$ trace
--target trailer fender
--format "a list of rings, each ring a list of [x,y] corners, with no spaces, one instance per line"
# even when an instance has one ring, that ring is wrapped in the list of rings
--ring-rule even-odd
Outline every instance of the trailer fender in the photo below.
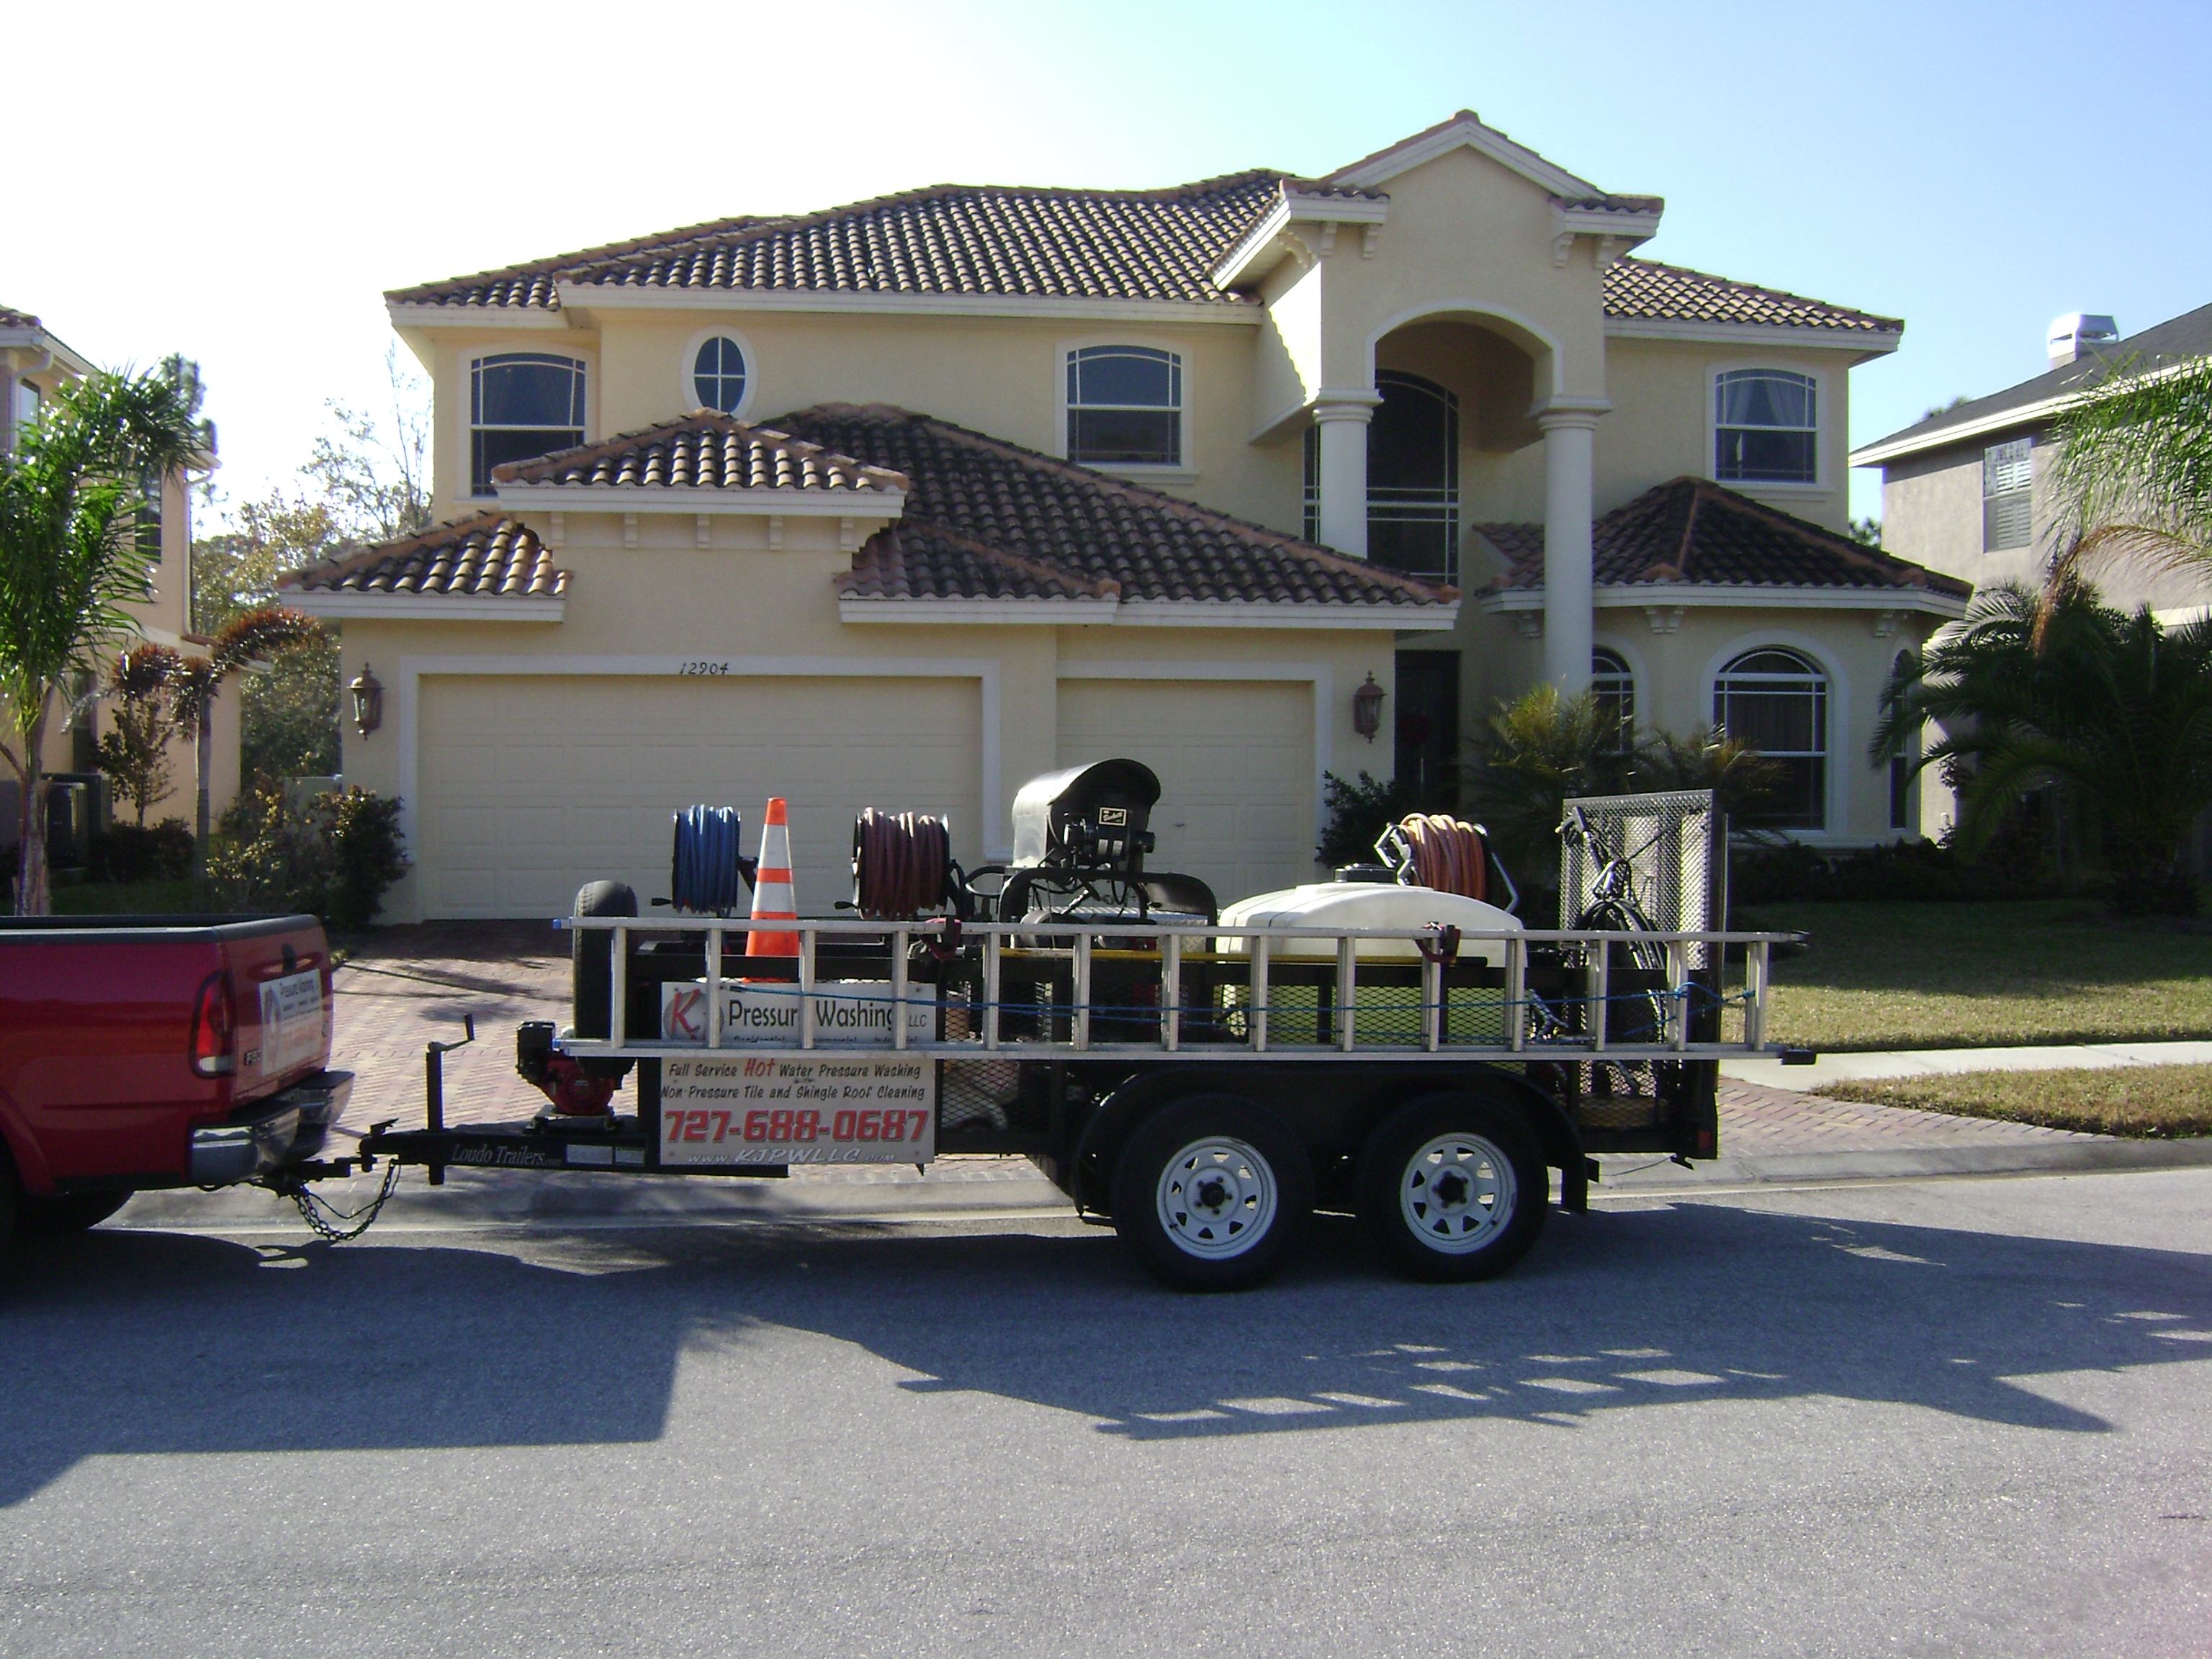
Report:
[[[1509,1103],[1520,1108],[1540,1146],[1547,1164],[1561,1170],[1561,1207],[1571,1214],[1586,1213],[1588,1187],[1595,1173],[1595,1164],[1585,1153],[1578,1129],[1561,1100],[1520,1074],[1486,1066],[1486,1079]]]

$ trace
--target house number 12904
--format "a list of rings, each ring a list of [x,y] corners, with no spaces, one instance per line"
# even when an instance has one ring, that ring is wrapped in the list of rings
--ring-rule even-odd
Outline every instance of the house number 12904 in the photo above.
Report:
[[[679,663],[679,676],[721,676],[730,674],[731,665],[727,660],[694,660]]]

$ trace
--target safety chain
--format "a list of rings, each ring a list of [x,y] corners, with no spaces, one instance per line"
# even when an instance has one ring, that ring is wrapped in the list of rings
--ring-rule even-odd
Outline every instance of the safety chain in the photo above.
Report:
[[[378,1194],[368,1205],[351,1212],[339,1212],[313,1194],[305,1183],[294,1184],[286,1189],[307,1224],[318,1235],[331,1243],[347,1242],[361,1236],[373,1224],[395,1188],[401,1167],[397,1161],[387,1162],[386,1174]],[[326,1219],[323,1211],[327,1211],[331,1219]],[[350,1227],[340,1224],[358,1222]]]

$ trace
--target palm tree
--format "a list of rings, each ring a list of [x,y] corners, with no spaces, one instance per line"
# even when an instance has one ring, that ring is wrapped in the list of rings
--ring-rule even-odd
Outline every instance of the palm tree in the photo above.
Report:
[[[2212,357],[2198,357],[2172,366],[2144,366],[2130,359],[2108,373],[2054,422],[2051,486],[2058,507],[2045,605],[2081,579],[2087,568],[2110,556],[2132,556],[2157,568],[2212,570]]]
[[[174,702],[178,730],[191,730],[195,738],[196,830],[192,878],[196,905],[204,901],[207,847],[210,835],[213,705],[223,680],[280,650],[322,635],[320,625],[305,614],[272,605],[236,617],[217,631],[206,657],[150,659]]]
[[[1911,738],[1933,721],[1947,733],[1914,763],[1914,770],[1951,762],[1963,776],[1960,844],[1970,854],[1987,844],[2010,806],[2033,790],[2056,786],[2104,826],[2115,878],[2112,904],[2118,914],[2195,914],[2197,894],[2185,855],[2192,821],[2212,803],[2212,618],[2166,629],[2146,606],[2130,617],[2100,604],[2093,588],[2070,583],[2053,596],[2003,585],[1978,592],[1960,623],[1937,634],[1915,672],[1903,672],[1887,689],[1872,749],[1876,763],[1905,753]]]
[[[0,739],[0,751],[21,784],[18,914],[45,915],[50,908],[41,752],[56,693],[137,633],[139,624],[125,606],[147,598],[155,550],[141,545],[137,526],[150,488],[204,454],[208,436],[194,417],[192,390],[177,375],[160,371],[139,376],[101,371],[65,386],[19,436],[14,455],[0,459],[0,698],[5,699],[10,741]]]

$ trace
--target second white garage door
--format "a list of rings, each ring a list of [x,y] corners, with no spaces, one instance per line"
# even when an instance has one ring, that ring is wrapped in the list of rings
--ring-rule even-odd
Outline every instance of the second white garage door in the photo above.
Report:
[[[1119,757],[1139,760],[1158,775],[1164,795],[1151,820],[1158,844],[1148,865],[1198,876],[1212,885],[1221,902],[1315,879],[1314,700],[1310,684],[1302,682],[1062,680],[1058,687],[1058,755],[1062,766]]]
[[[850,836],[861,807],[933,812],[952,823],[956,856],[971,865],[980,857],[980,692],[974,679],[576,678],[453,677],[421,682],[415,855],[426,917],[564,915],[580,884],[598,878],[623,879],[638,890],[641,909],[667,892],[672,812],[695,803],[735,805],[744,817],[746,852],[756,850],[765,799],[777,793],[789,799],[797,892],[802,914],[828,914],[836,900],[850,897]]]

